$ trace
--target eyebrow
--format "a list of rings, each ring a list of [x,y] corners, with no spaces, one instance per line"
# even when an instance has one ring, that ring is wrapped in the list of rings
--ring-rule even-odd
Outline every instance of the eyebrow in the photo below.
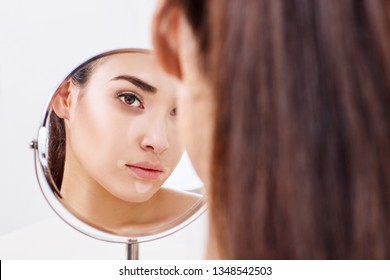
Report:
[[[121,75],[116,77],[115,77],[111,80],[124,80],[129,82],[147,92],[154,93],[155,93],[157,92],[157,88],[138,78],[133,76],[125,75]]]

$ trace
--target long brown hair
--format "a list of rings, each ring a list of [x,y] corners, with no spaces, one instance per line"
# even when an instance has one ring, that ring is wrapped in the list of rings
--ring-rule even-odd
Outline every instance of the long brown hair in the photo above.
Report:
[[[390,259],[390,0],[328,0],[324,1],[302,0],[273,0],[221,1],[177,0],[193,29],[198,41],[202,64],[215,90],[216,122],[213,147],[211,198],[211,226],[215,229],[218,246],[224,259]]]

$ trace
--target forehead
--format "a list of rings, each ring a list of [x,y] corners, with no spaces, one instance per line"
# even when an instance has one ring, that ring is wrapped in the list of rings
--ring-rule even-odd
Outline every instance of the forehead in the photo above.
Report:
[[[97,63],[90,79],[100,83],[106,83],[115,77],[123,75],[127,75],[136,77],[157,88],[157,91],[164,91],[173,92],[173,83],[162,71],[159,67],[152,54],[144,53],[137,53],[125,53],[115,54],[104,57]]]

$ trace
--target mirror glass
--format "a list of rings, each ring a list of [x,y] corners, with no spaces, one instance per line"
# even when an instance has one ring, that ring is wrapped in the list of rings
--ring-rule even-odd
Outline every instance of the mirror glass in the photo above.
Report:
[[[85,234],[107,241],[118,242],[127,242],[135,239],[140,242],[159,238],[178,230],[197,218],[205,209],[205,200],[202,186],[189,191],[189,186],[165,187],[164,183],[171,174],[181,159],[184,151],[177,134],[176,105],[176,95],[172,81],[159,69],[150,50],[122,49],[101,54],[86,61],[72,71],[59,85],[47,103],[34,147],[36,151],[36,167],[41,189],[52,208],[69,224]]]

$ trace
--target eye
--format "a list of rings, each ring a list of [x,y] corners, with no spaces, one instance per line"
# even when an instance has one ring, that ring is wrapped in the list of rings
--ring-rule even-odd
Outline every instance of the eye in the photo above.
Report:
[[[171,110],[170,115],[172,116],[176,116],[177,114],[177,108],[175,108]]]
[[[136,94],[129,92],[121,92],[123,93],[119,93],[118,96],[121,101],[127,105],[134,107],[139,107],[137,108],[145,109],[141,100]]]

